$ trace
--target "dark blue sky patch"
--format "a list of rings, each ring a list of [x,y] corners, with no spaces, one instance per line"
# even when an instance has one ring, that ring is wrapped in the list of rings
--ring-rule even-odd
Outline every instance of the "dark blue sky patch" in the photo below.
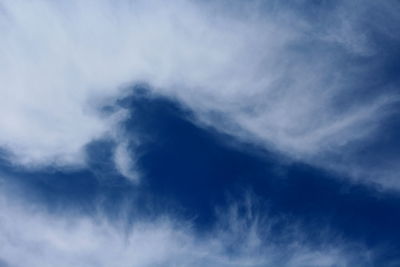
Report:
[[[132,138],[138,137],[145,141],[134,152],[140,154],[137,163],[142,175],[140,185],[131,184],[115,170],[112,158],[112,152],[115,147],[115,143],[105,140],[94,141],[87,146],[87,153],[89,169],[72,171],[57,169],[50,169],[32,172],[11,166],[3,160],[1,170],[12,178],[9,182],[21,185],[33,201],[39,202],[50,210],[68,209],[88,213],[95,212],[99,205],[111,216],[118,216],[127,211],[132,212],[132,216],[152,217],[169,213],[192,221],[198,230],[203,231],[211,228],[216,220],[216,209],[226,208],[232,204],[231,199],[239,199],[250,191],[259,201],[256,210],[262,216],[274,218],[290,218],[289,222],[293,221],[301,224],[309,238],[310,244],[318,244],[324,237],[320,235],[322,229],[328,229],[346,240],[360,242],[368,247],[383,252],[377,257],[376,262],[400,258],[400,233],[397,228],[400,223],[400,200],[397,195],[378,193],[375,189],[353,184],[346,179],[339,179],[324,171],[299,163],[289,163],[270,153],[245,144],[228,145],[227,139],[235,142],[230,137],[199,127],[191,122],[191,114],[172,101],[162,98],[151,98],[145,95],[135,95],[123,101],[125,106],[132,110],[132,118],[125,122],[125,130],[127,134],[132,133]],[[277,238],[282,235],[288,225],[282,219],[282,224],[277,224],[272,228]],[[239,150],[237,146],[246,147]],[[130,203],[140,203],[131,206]]]
[[[155,135],[141,148],[144,152],[138,163],[143,172],[143,187],[160,198],[174,202],[183,207],[187,214],[193,216],[198,224],[203,226],[213,222],[215,207],[228,205],[226,197],[231,194],[238,196],[247,191],[253,192],[267,203],[268,210],[259,210],[271,216],[290,216],[304,223],[310,233],[316,232],[325,227],[334,229],[338,234],[350,239],[360,241],[371,247],[378,247],[383,244],[400,249],[400,235],[396,228],[400,221],[400,200],[396,195],[386,194],[380,195],[375,189],[353,184],[345,179],[339,179],[324,171],[299,163],[287,164],[267,152],[261,153],[256,148],[252,154],[252,148],[235,150],[219,140],[228,137],[217,135],[199,128],[186,119],[189,115],[175,104],[164,99],[135,99],[134,104],[134,115],[143,118],[147,118],[143,124],[131,126],[148,135]],[[393,254],[397,255],[397,250],[391,250]]]

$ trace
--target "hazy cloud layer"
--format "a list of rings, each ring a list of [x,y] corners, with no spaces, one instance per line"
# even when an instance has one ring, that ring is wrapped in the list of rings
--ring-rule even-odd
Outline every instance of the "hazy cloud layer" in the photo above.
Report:
[[[122,109],[108,115],[99,111],[102,106],[111,104],[128,93],[122,89],[138,82],[148,83],[153,93],[176,99],[194,111],[200,121],[218,129],[298,159],[353,174],[359,177],[363,175],[363,166],[355,160],[359,156],[353,148],[354,144],[365,146],[379,131],[382,120],[393,111],[392,105],[399,99],[388,84],[366,89],[363,82],[374,70],[371,64],[364,64],[362,60],[373,60],[380,57],[370,32],[375,31],[392,39],[397,38],[393,31],[381,26],[382,20],[398,23],[394,11],[399,9],[397,2],[389,1],[381,4],[357,1],[350,4],[339,1],[334,5],[320,8],[321,12],[307,14],[303,1],[292,1],[295,8],[273,1],[257,1],[233,2],[228,9],[223,1],[213,3],[175,0],[165,3],[161,1],[107,1],[46,1],[2,0],[0,6],[0,79],[1,83],[0,122],[0,146],[10,153],[9,159],[14,163],[30,167],[51,165],[66,166],[83,166],[85,145],[105,135],[119,142],[115,156],[117,168],[126,176],[136,179],[137,175],[126,152],[127,146],[118,129],[118,123],[127,115]],[[374,170],[377,176],[368,178],[388,186],[398,186],[396,179],[389,180],[384,178],[379,166]],[[345,154],[346,162],[336,157]],[[374,21],[365,20],[367,16],[374,17]]]

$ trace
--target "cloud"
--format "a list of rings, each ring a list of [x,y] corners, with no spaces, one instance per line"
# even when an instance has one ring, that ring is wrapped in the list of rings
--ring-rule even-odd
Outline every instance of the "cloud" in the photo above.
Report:
[[[129,152],[128,145],[127,143],[119,143],[116,148],[114,155],[114,159],[115,165],[120,174],[134,182],[137,182],[139,179],[139,175],[137,172],[135,164],[132,158],[133,157],[131,153]]]
[[[32,203],[28,204],[13,197],[6,197],[3,193],[0,203],[1,212],[0,217],[0,259],[7,266],[15,267],[28,265],[33,267],[60,266],[204,266],[305,266],[350,266],[356,259],[355,266],[369,266],[370,251],[358,250],[344,242],[337,242],[330,238],[329,242],[311,246],[297,234],[287,234],[286,242],[277,242],[264,238],[266,232],[268,237],[271,232],[267,229],[272,225],[256,213],[248,211],[247,206],[240,203],[232,205],[229,210],[221,210],[219,214],[220,219],[215,229],[208,233],[198,233],[191,226],[190,222],[185,222],[171,216],[158,216],[148,220],[135,215],[131,224],[123,215],[119,220],[111,219],[106,215],[85,215],[75,212],[48,212]]]
[[[358,63],[357,59],[373,59],[379,56],[363,17],[380,12],[392,18],[394,4],[357,3],[350,5],[340,1],[333,7],[320,7],[321,15],[314,19],[306,14],[303,1],[293,1],[294,8],[274,1],[264,2],[255,1],[233,2],[228,9],[222,2],[204,2],[173,0],[166,4],[156,0],[148,1],[52,1],[42,0],[31,2],[19,0],[3,0],[0,9],[0,32],[2,39],[0,46],[0,74],[2,99],[0,105],[0,146],[10,152],[9,160],[21,166],[36,167],[51,165],[64,166],[81,166],[85,164],[85,146],[92,141],[104,137],[115,138],[118,144],[115,157],[117,168],[128,177],[132,176],[125,147],[126,140],[118,138],[118,125],[124,118],[122,110],[106,115],[99,110],[127,94],[126,87],[139,82],[148,83],[153,94],[175,99],[195,112],[199,122],[296,159],[324,167],[340,165],[336,169],[343,168],[344,164],[335,160],[336,155],[350,153],[353,143],[362,143],[379,131],[380,121],[393,110],[392,105],[399,97],[387,88],[377,88],[367,91],[361,81],[371,74],[371,67]],[[387,35],[380,21],[370,27]],[[364,167],[356,164],[350,168],[359,170]],[[356,158],[357,154],[349,154],[350,162]]]

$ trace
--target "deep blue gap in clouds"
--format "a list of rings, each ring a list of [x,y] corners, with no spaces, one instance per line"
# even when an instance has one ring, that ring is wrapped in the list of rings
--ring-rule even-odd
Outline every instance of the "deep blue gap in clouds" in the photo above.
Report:
[[[112,153],[115,144],[106,140],[100,140],[88,145],[87,152],[90,169],[77,171],[70,170],[50,169],[39,171],[27,171],[8,165],[4,160],[1,165],[1,170],[13,179],[12,183],[16,183],[36,200],[51,210],[80,210],[86,213],[94,212],[97,205],[101,204],[109,213],[118,215],[118,211],[124,209],[129,201],[139,201],[140,205],[132,210],[135,215],[146,216],[156,216],[161,213],[172,213],[192,220],[199,231],[207,231],[216,220],[215,211],[216,207],[229,206],[229,200],[240,199],[245,192],[250,191],[261,200],[257,210],[262,215],[273,218],[282,216],[301,223],[302,227],[312,237],[309,241],[319,243],[318,235],[321,229],[329,228],[347,240],[362,242],[370,248],[383,247],[382,254],[376,259],[380,263],[394,259],[400,259],[400,232],[397,228],[400,224],[400,197],[387,193],[379,193],[375,189],[360,185],[352,185],[348,180],[335,177],[321,170],[299,163],[286,163],[278,156],[248,144],[242,144],[225,135],[219,134],[211,129],[202,129],[191,122],[192,115],[174,102],[163,98],[149,97],[145,94],[136,94],[121,101],[120,105],[130,109],[133,115],[125,124],[125,131],[141,138],[144,142],[138,149],[138,167],[142,174],[142,180],[139,186],[132,185],[119,175],[112,162]],[[277,236],[284,231],[284,225],[278,225],[274,228]]]
[[[164,99],[132,98],[134,129],[135,132],[156,133],[154,138],[142,148],[144,151],[143,156],[139,158],[139,165],[143,170],[144,176],[143,181],[146,188],[159,196],[174,200],[199,216],[198,221],[202,224],[211,219],[215,205],[224,204],[227,194],[241,194],[245,190],[250,190],[267,201],[269,214],[289,214],[313,224],[325,223],[342,232],[348,237],[364,240],[370,245],[387,241],[399,244],[400,234],[397,228],[400,222],[400,199],[396,196],[377,192],[373,189],[360,185],[352,185],[347,180],[334,177],[323,171],[300,163],[285,164],[276,156],[265,151],[261,152],[249,145],[243,144],[240,150],[224,144],[229,137],[199,128],[186,119],[190,115],[175,104]]]

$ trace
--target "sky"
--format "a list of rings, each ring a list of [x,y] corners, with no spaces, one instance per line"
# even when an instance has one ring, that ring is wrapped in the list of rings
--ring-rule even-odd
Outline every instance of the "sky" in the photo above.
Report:
[[[400,3],[396,0],[379,1],[269,0],[85,0],[0,0],[0,267],[62,267],[233,266],[283,267],[400,266],[400,143],[398,139],[400,124]]]

